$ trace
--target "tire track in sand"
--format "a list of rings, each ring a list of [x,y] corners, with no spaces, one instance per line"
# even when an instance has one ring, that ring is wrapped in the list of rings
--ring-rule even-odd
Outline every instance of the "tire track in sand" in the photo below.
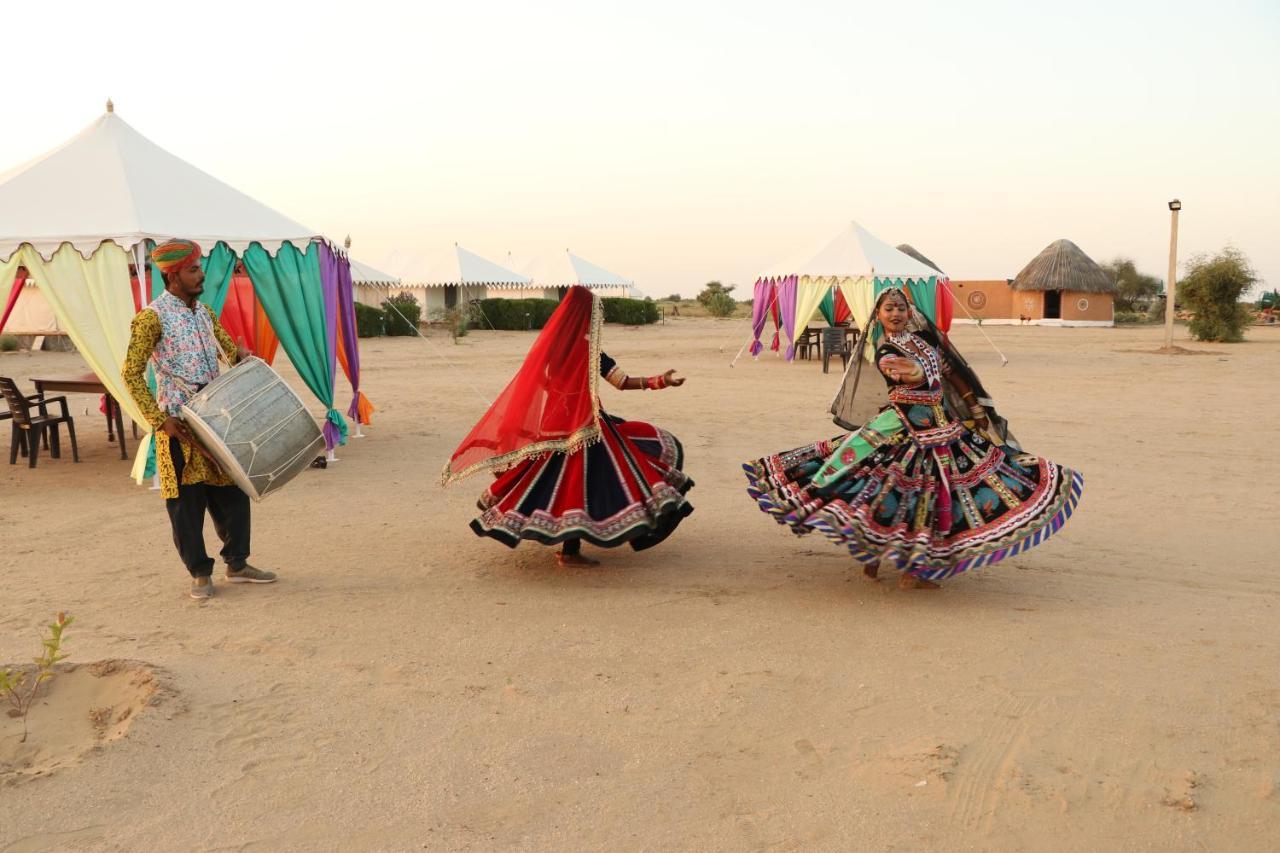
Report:
[[[950,814],[950,823],[958,829],[989,831],[1004,794],[1003,783],[1025,743],[1029,715],[1042,703],[1042,699],[1031,697],[1012,697],[1002,701],[996,708],[985,730],[974,743],[965,748],[956,772],[957,784]]]

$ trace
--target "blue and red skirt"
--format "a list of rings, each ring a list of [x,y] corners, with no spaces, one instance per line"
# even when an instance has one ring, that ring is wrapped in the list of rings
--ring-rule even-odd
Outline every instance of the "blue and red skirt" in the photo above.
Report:
[[[478,536],[489,536],[513,548],[525,539],[552,546],[575,538],[606,548],[628,543],[635,551],[652,547],[667,538],[694,509],[685,497],[694,482],[682,472],[683,449],[674,435],[648,423],[625,420],[601,413],[601,439],[573,453],[556,452],[532,458],[499,475],[477,502],[482,513],[469,525]]]

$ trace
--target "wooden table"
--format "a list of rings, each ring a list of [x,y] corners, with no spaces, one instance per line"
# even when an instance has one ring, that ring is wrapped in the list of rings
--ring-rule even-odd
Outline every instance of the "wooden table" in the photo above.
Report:
[[[106,416],[108,441],[113,442],[118,435],[121,458],[128,459],[124,435],[122,410],[105,386],[94,374],[85,374],[77,377],[67,377],[31,378],[38,395],[43,397],[50,392],[93,394],[105,395],[107,410]]]

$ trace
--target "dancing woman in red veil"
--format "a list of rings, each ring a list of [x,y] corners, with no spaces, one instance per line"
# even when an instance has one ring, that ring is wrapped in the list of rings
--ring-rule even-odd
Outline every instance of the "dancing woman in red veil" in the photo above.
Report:
[[[564,565],[593,565],[598,562],[579,553],[582,540],[607,549],[628,542],[635,551],[651,547],[667,538],[693,509],[684,496],[694,484],[682,471],[683,451],[679,441],[667,431],[643,422],[621,420],[602,411],[597,394],[600,377],[620,390],[657,390],[684,384],[673,369],[653,378],[628,377],[600,347],[602,311],[599,301],[586,287],[572,287],[545,326],[514,378],[458,447],[443,471],[444,485],[481,471],[493,472],[496,479],[478,500],[481,514],[470,523],[474,532],[515,547],[522,539],[562,546],[557,558]]]

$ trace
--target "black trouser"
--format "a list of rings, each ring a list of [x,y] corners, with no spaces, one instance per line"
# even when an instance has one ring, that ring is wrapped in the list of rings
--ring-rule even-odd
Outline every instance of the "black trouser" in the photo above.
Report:
[[[180,441],[170,437],[170,451],[179,485],[179,498],[166,499],[166,506],[171,522],[175,545],[185,566],[193,577],[211,577],[214,561],[207,555],[204,538],[204,518],[206,509],[213,522],[215,531],[223,544],[220,554],[230,570],[238,570],[245,565],[250,553],[250,499],[238,486],[216,486],[205,484],[181,485],[184,462]]]

